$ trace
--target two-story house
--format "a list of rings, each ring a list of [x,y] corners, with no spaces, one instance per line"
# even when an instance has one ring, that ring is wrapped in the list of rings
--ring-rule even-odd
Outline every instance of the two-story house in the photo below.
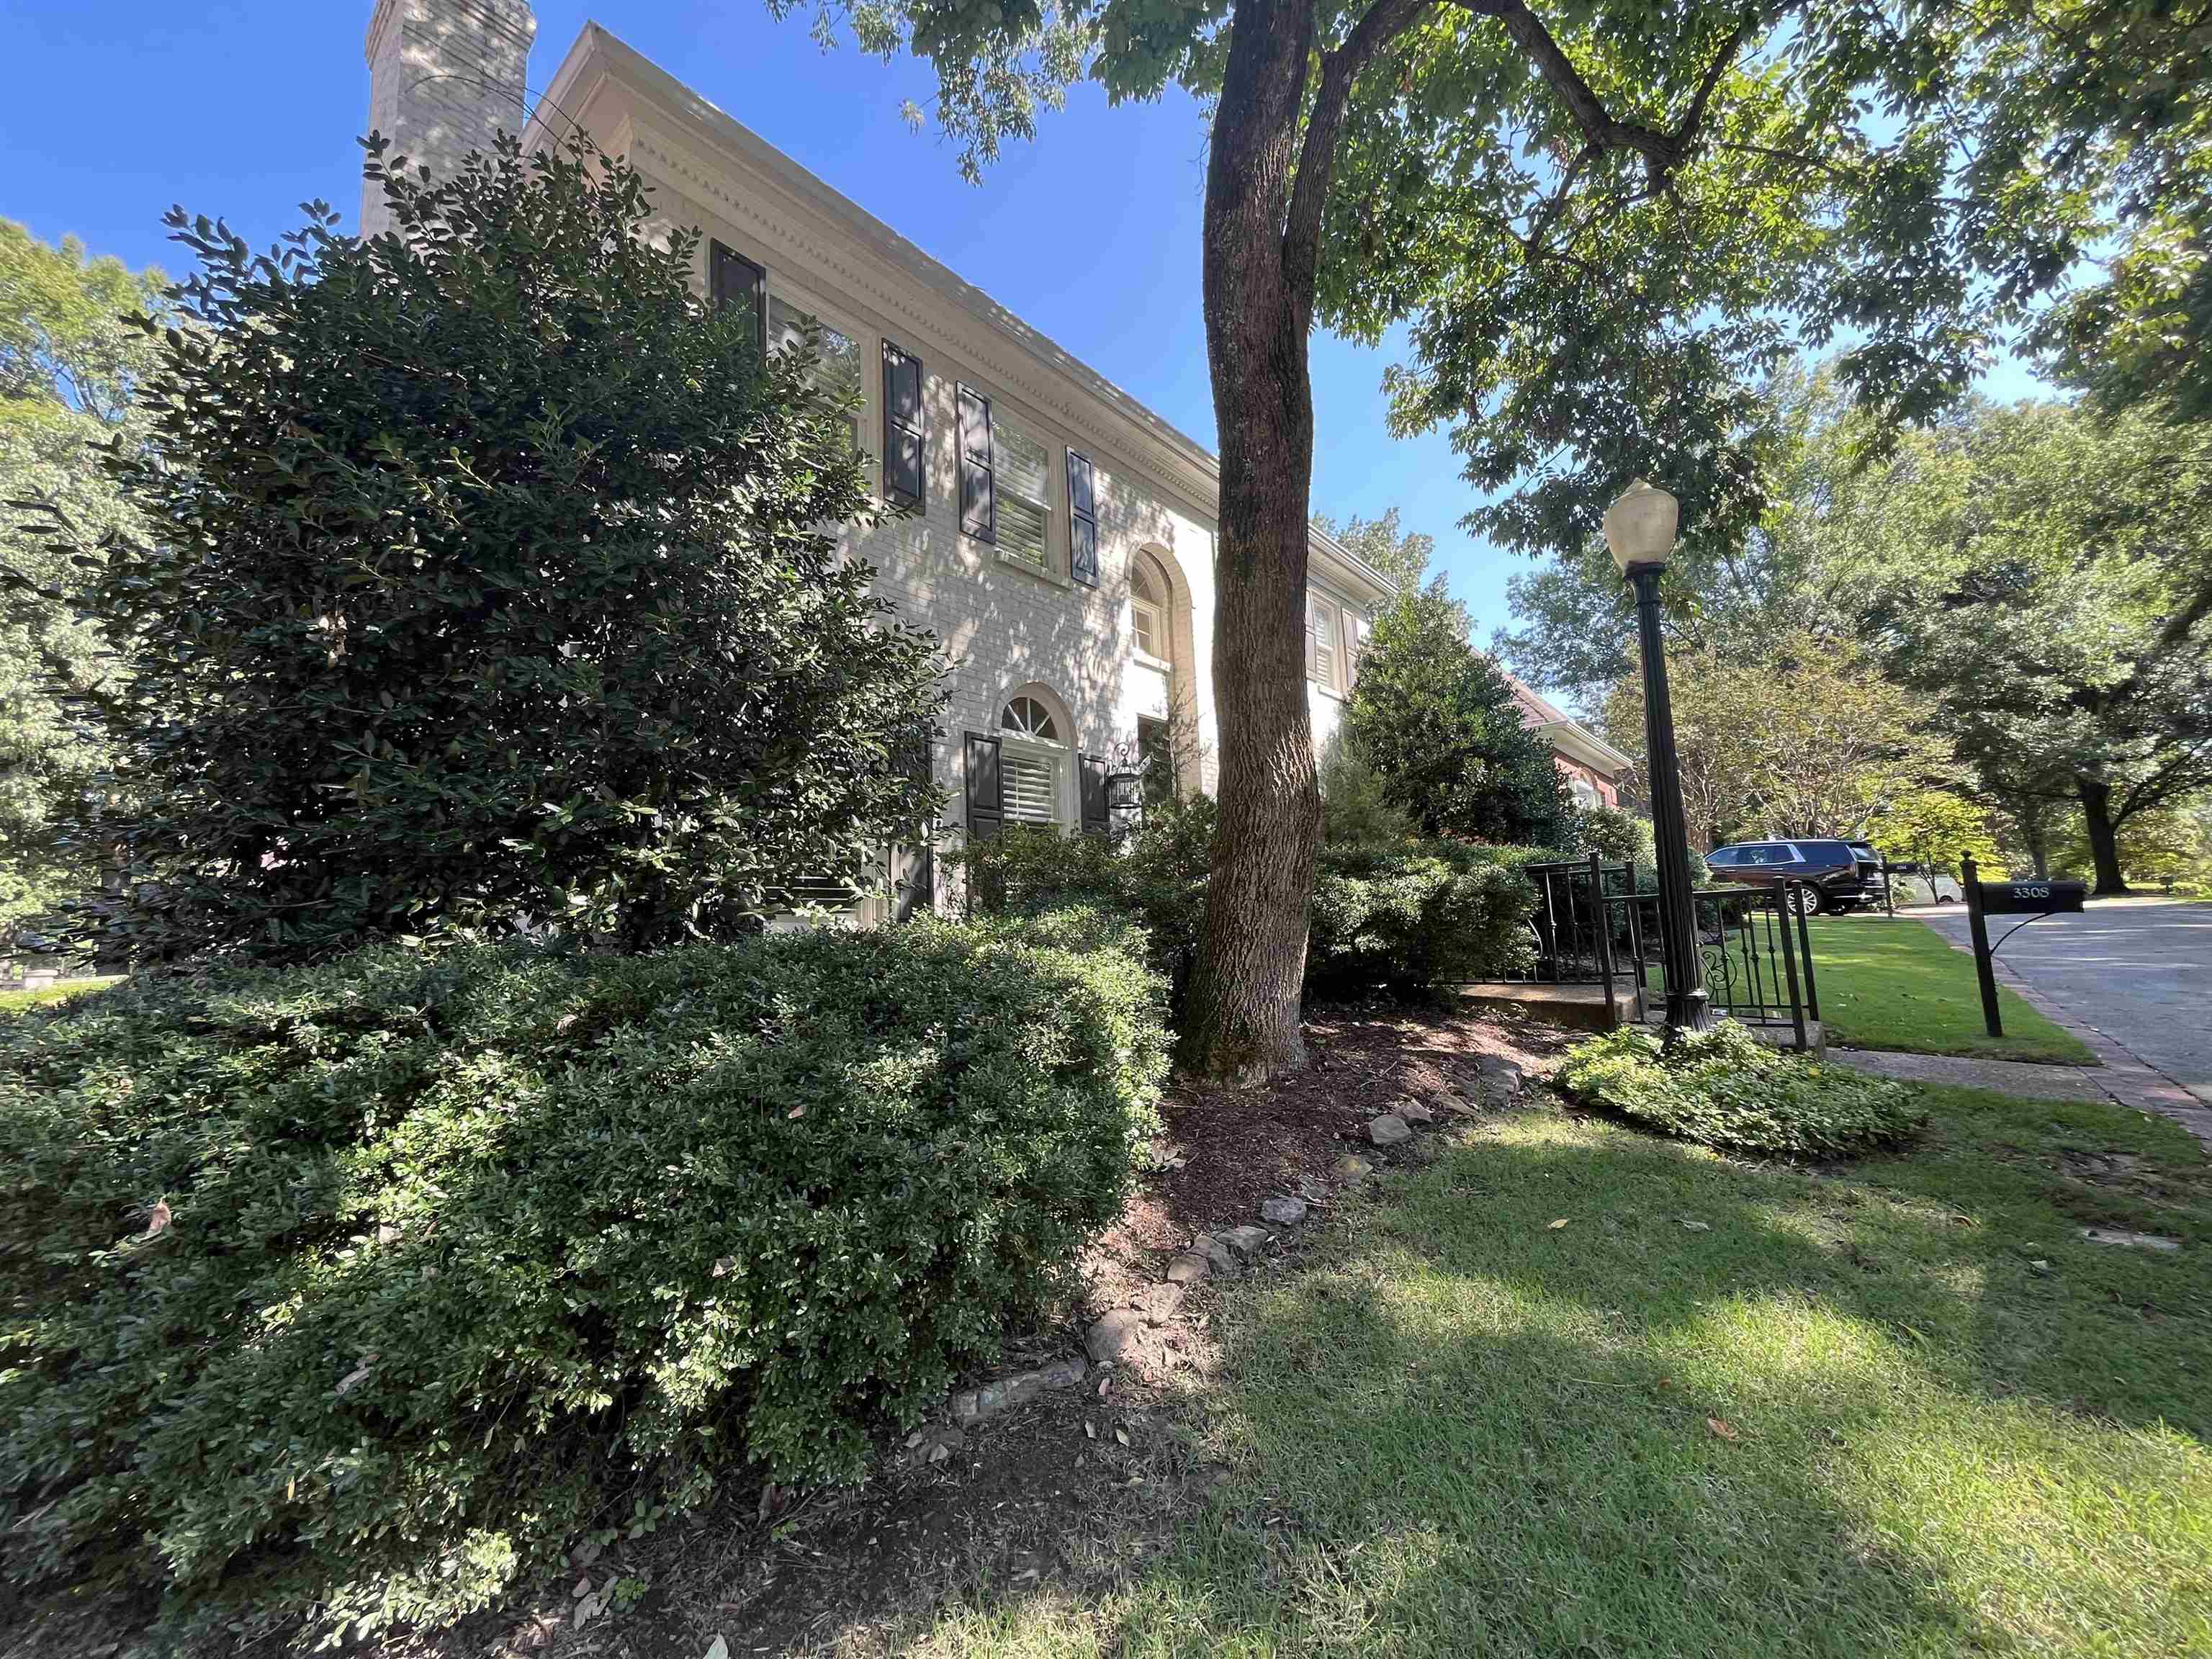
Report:
[[[372,124],[409,158],[444,172],[503,130],[521,131],[526,150],[556,145],[578,126],[646,176],[661,222],[701,231],[697,282],[704,295],[748,310],[764,349],[818,326],[826,363],[862,401],[858,443],[884,496],[903,513],[851,538],[851,550],[875,568],[879,592],[940,637],[955,665],[947,728],[932,758],[956,831],[986,834],[1007,823],[1103,828],[1110,768],[1166,772],[1181,788],[1212,789],[1217,758],[1212,665],[1217,465],[1207,450],[595,23],[586,25],[532,105],[525,94],[537,25],[529,0],[376,0],[367,38]],[[1311,542],[1305,654],[1316,745],[1334,736],[1373,616],[1395,592],[1390,580],[1325,535]],[[931,865],[894,854],[893,883],[907,908],[934,892]],[[386,228],[380,191],[364,194],[363,231]]]

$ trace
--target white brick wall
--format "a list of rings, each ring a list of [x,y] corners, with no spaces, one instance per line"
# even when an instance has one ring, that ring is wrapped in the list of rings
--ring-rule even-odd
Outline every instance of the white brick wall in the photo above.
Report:
[[[922,362],[928,415],[927,492],[922,512],[853,536],[853,550],[878,568],[878,591],[942,640],[954,664],[934,774],[947,793],[946,824],[963,824],[964,734],[995,732],[1010,694],[1042,685],[1073,725],[1070,756],[1134,750],[1139,716],[1164,716],[1171,702],[1188,719],[1186,783],[1214,789],[1217,743],[1211,671],[1215,472],[1211,455],[597,26],[587,26],[549,82],[525,148],[555,145],[579,125],[646,175],[659,226],[695,228],[767,270],[770,291],[858,342],[866,400],[864,445],[880,465],[882,342],[890,340]],[[379,0],[369,36],[374,123],[411,156],[445,169],[520,118],[534,18],[526,0]],[[1050,576],[1001,557],[995,548],[961,534],[957,517],[956,386],[964,381],[992,399],[994,419],[1011,422],[1048,451]],[[1147,549],[1168,572],[1173,591],[1169,675],[1136,657],[1130,602],[1131,561]],[[1066,454],[1073,447],[1095,465],[1100,583],[1094,588],[1069,582]],[[1316,538],[1316,565],[1353,601],[1372,606],[1389,589],[1322,538]],[[1316,693],[1316,736],[1333,727],[1336,704]],[[1063,817],[1076,818],[1077,768],[1066,766]],[[363,215],[367,228],[380,228],[380,199]],[[708,246],[702,241],[698,276],[703,291]]]

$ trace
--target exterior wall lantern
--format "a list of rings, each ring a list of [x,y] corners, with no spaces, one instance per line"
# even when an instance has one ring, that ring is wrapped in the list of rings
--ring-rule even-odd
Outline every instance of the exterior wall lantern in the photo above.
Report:
[[[1144,811],[1144,779],[1142,772],[1130,769],[1129,744],[1117,745],[1118,768],[1106,775],[1106,787],[1111,838],[1117,842],[1140,825]]]
[[[1639,478],[1607,509],[1602,524],[1607,544],[1617,566],[1634,592],[1644,696],[1650,793],[1656,839],[1662,944],[1665,978],[1665,1023],[1670,1043],[1684,1031],[1704,1031],[1712,1024],[1688,872],[1688,845],[1659,611],[1659,584],[1670,559],[1679,524],[1679,503],[1674,495]]]

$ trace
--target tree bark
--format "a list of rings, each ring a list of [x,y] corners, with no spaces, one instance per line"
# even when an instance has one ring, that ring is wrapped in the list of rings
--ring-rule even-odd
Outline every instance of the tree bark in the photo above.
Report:
[[[1321,809],[1302,655],[1314,422],[1307,351],[1313,284],[1287,279],[1283,233],[1313,28],[1312,9],[1284,0],[1253,0],[1235,10],[1225,76],[1212,133],[1204,215],[1203,299],[1221,461],[1212,663],[1220,744],[1219,824],[1212,860],[1206,927],[1193,979],[1182,1060],[1190,1071],[1241,1085],[1304,1064],[1298,1012]]]
[[[2094,875],[2094,893],[2100,896],[2122,896],[2130,892],[2119,861],[2117,842],[2117,827],[2111,812],[2111,785],[2100,780],[2084,775],[2077,780],[2077,789],[2092,855]]]

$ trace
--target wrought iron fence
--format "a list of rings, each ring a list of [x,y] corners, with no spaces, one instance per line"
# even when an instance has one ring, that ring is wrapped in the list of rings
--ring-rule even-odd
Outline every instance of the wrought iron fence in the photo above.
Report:
[[[1534,963],[1516,979],[1540,983],[1601,987],[1609,1010],[1618,989],[1633,989],[1638,1018],[1654,1018],[1663,1006],[1666,988],[1657,893],[1638,890],[1635,864],[1607,865],[1594,854],[1586,860],[1531,864],[1522,868],[1538,891],[1531,927]],[[1708,888],[1691,895],[1710,1006],[1747,1024],[1790,1029],[1797,1048],[1809,1047],[1810,1028],[1820,1018],[1809,933],[1790,884],[1775,889]]]
[[[1793,883],[1774,889],[1705,889],[1692,893],[1700,960],[1710,1007],[1748,1025],[1790,1029],[1797,1048],[1809,1047],[1812,1027],[1820,1018],[1816,976],[1805,915],[1795,903]],[[1656,892],[1631,894],[1607,899],[1616,917],[1612,930],[1623,939],[1613,957],[1637,989],[1639,1011],[1650,1018],[1663,1006],[1667,990]]]

